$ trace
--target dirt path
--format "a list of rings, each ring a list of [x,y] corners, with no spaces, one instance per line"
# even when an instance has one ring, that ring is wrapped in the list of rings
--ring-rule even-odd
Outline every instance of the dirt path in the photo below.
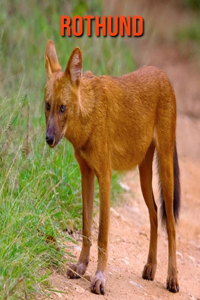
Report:
[[[200,77],[200,72],[195,64],[171,37],[171,31],[190,21],[194,16],[173,5],[173,1],[160,1],[159,5],[152,5],[153,0],[150,7],[143,1],[120,1],[112,0],[106,9],[114,14],[123,15],[129,14],[134,15],[139,14],[144,17],[146,30],[144,37],[140,39],[127,39],[127,43],[133,50],[133,55],[139,67],[145,64],[157,66],[168,75],[174,87],[177,98],[178,113],[177,132],[177,141],[181,172],[182,202],[181,216],[177,229],[177,256],[180,290],[179,294],[171,294],[165,288],[167,272],[167,237],[165,232],[159,227],[158,256],[158,263],[155,282],[149,282],[142,280],[141,275],[147,257],[149,241],[149,221],[147,209],[140,191],[138,171],[128,172],[123,181],[130,187],[130,192],[125,194],[125,200],[122,206],[111,209],[111,219],[107,284],[107,292],[104,298],[108,300],[135,299],[174,299],[178,300],[191,299],[200,299],[200,224],[199,220],[200,212],[200,102],[200,91],[199,87]],[[97,249],[96,245],[97,231],[96,223],[93,230],[94,242],[91,251],[91,259],[86,278],[78,280],[68,280],[64,274],[53,274],[51,280],[55,289],[67,292],[67,294],[55,293],[51,295],[53,299],[103,299],[103,297],[94,295],[89,292],[89,277],[94,275],[97,262]],[[154,178],[154,190],[157,200],[157,178]],[[80,248],[76,247],[74,255],[79,256]]]

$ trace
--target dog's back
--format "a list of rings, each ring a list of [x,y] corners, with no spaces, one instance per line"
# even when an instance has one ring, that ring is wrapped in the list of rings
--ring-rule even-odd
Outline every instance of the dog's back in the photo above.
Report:
[[[156,126],[158,113],[162,108],[163,120],[163,127],[168,126],[164,120],[174,122],[170,115],[174,115],[176,109],[175,98],[172,86],[164,73],[154,67],[148,67],[146,66],[136,71],[119,77],[105,76],[96,77],[90,72],[86,72],[83,78],[83,82],[88,85],[93,89],[93,100],[90,96],[90,101],[94,101],[94,124],[93,129],[98,137],[98,140],[102,139],[109,144],[111,155],[111,164],[113,169],[118,170],[129,170],[137,166],[142,161],[149,146],[153,139],[156,143]]]

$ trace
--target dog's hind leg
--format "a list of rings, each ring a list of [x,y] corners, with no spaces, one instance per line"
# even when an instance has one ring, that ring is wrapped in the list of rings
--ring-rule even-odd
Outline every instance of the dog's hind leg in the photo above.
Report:
[[[179,191],[177,191],[177,182],[179,181],[179,177],[175,178],[176,173],[174,169],[174,165],[176,162],[174,158],[174,151],[175,151],[174,147],[168,148],[167,149],[167,145],[163,145],[160,142],[160,147],[158,152],[159,166],[159,171],[162,189],[161,197],[163,201],[163,216],[164,218],[166,213],[166,219],[163,218],[163,222],[166,221],[166,224],[168,236],[168,266],[167,289],[170,291],[175,293],[179,291],[178,275],[176,259],[176,240],[175,219],[176,215],[178,219],[178,212],[180,205],[179,195]],[[178,201],[177,198],[177,194],[178,196]]]
[[[180,190],[179,173],[178,158],[176,148],[175,138],[176,126],[176,114],[175,99],[172,93],[173,97],[165,98],[163,102],[159,105],[158,111],[156,129],[156,148],[158,155],[159,173],[161,184],[162,215],[163,221],[166,225],[168,237],[168,266],[167,289],[171,292],[175,293],[179,291],[178,275],[176,257],[176,239],[175,220],[177,220],[180,206]]]
[[[71,265],[67,273],[68,277],[73,278],[78,278],[85,273],[87,267],[89,262],[90,249],[91,245],[91,231],[93,216],[93,212],[94,190],[94,171],[89,167],[87,163],[82,157],[77,154],[79,153],[75,153],[76,158],[79,164],[81,172],[82,186],[82,190],[83,212],[83,226],[82,233],[83,237],[82,248],[80,256],[77,264]]]
[[[143,195],[145,201],[149,211],[150,225],[150,239],[149,252],[147,262],[144,268],[142,276],[145,279],[150,280],[154,280],[156,270],[157,262],[157,228],[158,224],[157,219],[157,207],[154,198],[152,187],[152,164],[155,147],[154,143],[152,142],[148,149],[144,159],[140,165],[139,168],[141,188]]]

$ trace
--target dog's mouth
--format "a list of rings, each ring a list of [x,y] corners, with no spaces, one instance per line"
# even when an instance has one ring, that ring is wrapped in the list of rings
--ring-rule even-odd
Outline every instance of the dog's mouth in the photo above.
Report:
[[[63,136],[62,134],[57,140],[55,136],[54,137],[50,137],[46,136],[46,141],[50,148],[54,148],[59,142],[62,138]]]
[[[48,144],[50,143],[47,144],[51,147],[49,148],[54,148],[57,144],[55,140],[55,138],[52,144]]]
[[[56,141],[55,140],[55,135],[54,137],[52,136],[46,136],[46,141],[48,145],[52,148],[55,146]]]

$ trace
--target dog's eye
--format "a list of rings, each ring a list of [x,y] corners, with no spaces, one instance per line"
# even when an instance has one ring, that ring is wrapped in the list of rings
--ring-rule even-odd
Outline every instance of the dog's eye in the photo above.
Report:
[[[46,108],[49,112],[50,108],[50,105],[48,101],[46,104]]]
[[[63,113],[65,110],[66,106],[62,105],[61,104],[60,111]]]

